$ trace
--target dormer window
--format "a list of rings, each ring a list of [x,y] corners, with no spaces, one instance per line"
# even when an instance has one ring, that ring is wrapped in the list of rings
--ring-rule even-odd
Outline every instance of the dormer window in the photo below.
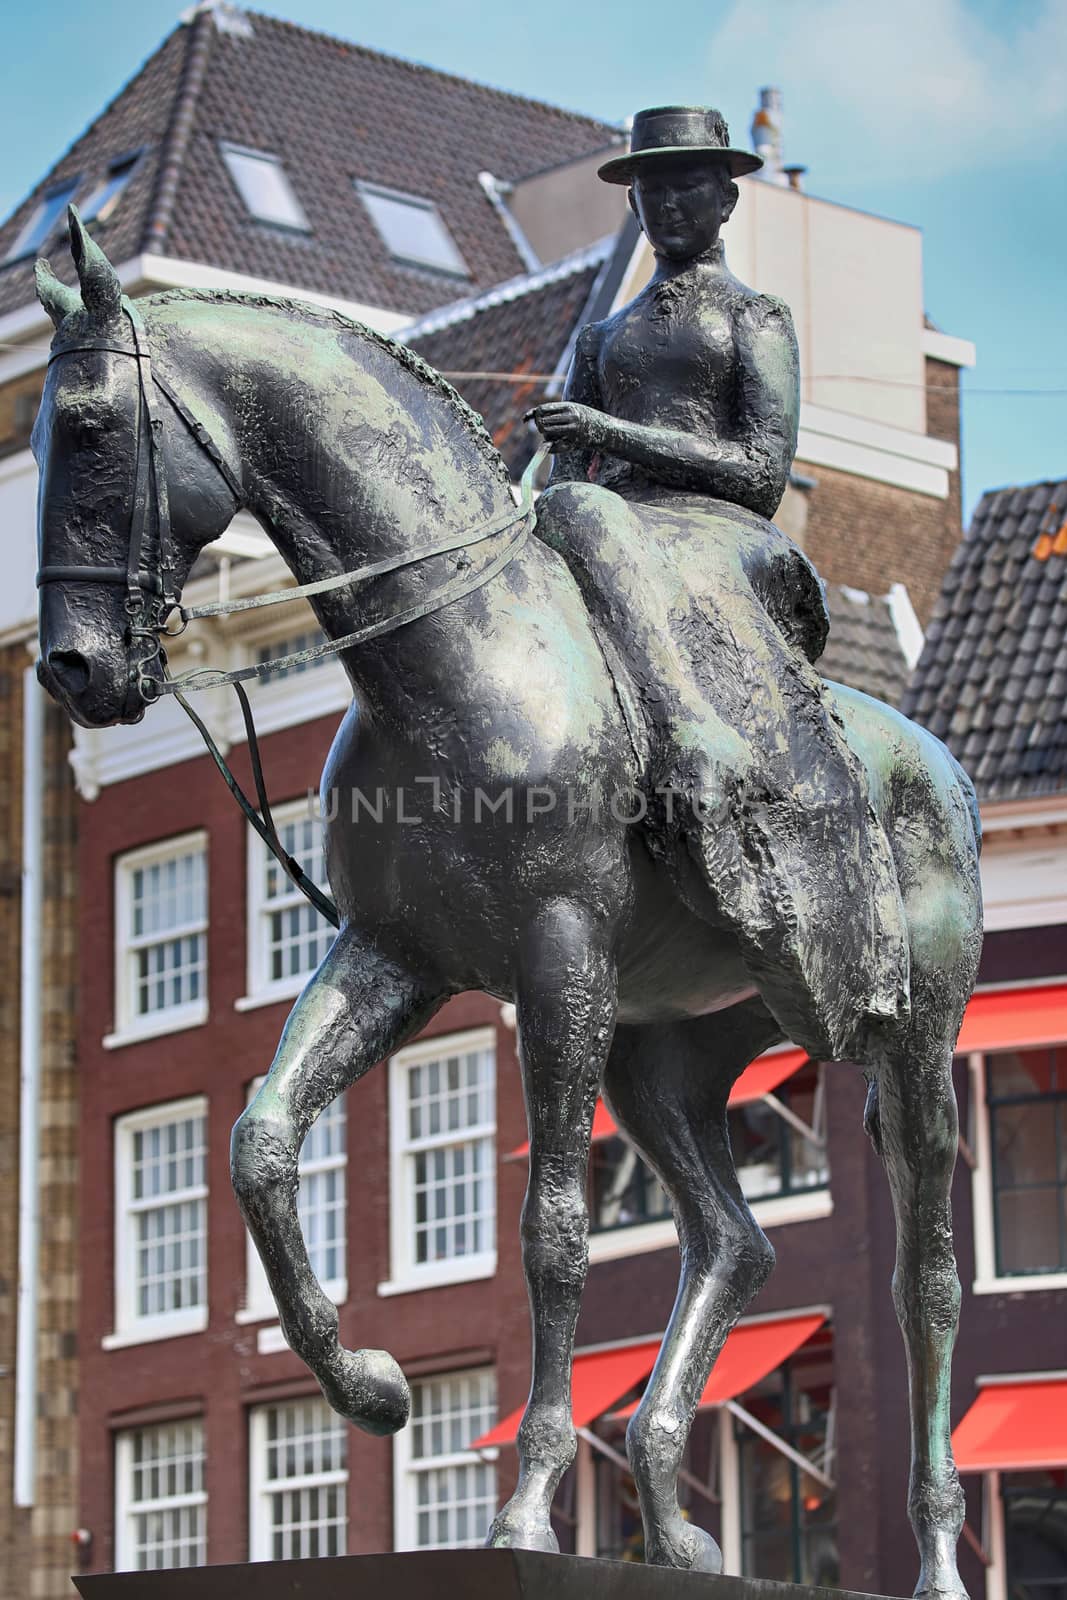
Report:
[[[220,148],[229,173],[249,213],[259,220],[302,232],[310,232],[310,226],[279,158],[271,153],[251,149],[223,142]]]
[[[76,192],[80,177],[65,180],[45,192],[16,238],[4,259],[5,264],[33,253],[40,249],[62,220],[68,204]]]
[[[139,159],[139,154],[133,153],[111,163],[105,179],[93,192],[80,210],[83,222],[106,222],[111,217]]]
[[[435,205],[432,201],[356,179],[355,186],[378,232],[394,259],[405,264],[422,267],[464,278],[469,276],[468,270]]]

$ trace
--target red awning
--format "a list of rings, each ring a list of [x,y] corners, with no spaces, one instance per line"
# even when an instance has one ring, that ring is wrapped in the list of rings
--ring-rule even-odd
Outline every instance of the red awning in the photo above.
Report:
[[[824,1313],[812,1313],[738,1325],[729,1336],[712,1372],[699,1403],[699,1409],[717,1406],[735,1398],[753,1387],[790,1357],[822,1327],[826,1320]],[[628,1418],[637,1408],[636,1401],[616,1415]]]
[[[960,1055],[972,1052],[1031,1048],[1067,1042],[1067,984],[1058,983],[1040,986],[976,992],[968,1004],[956,1049]]]
[[[952,1441],[957,1467],[962,1472],[981,1472],[995,1470],[1035,1470],[1067,1467],[1067,1376],[1046,1379],[1038,1375],[1031,1378],[989,1382],[954,1431]]]
[[[655,1340],[582,1354],[575,1357],[572,1368],[572,1411],[575,1428],[584,1427],[601,1415],[638,1383],[646,1379],[653,1367],[659,1350],[660,1340]],[[477,1439],[470,1448],[478,1450],[514,1442],[526,1406],[522,1406],[496,1425],[490,1432]]]
[[[827,1320],[822,1312],[741,1325],[730,1334],[701,1399],[701,1406],[717,1405],[746,1391],[765,1377],[804,1344]],[[585,1427],[607,1412],[629,1390],[649,1376],[659,1351],[659,1340],[576,1356],[572,1370],[572,1412],[576,1428]],[[514,1442],[525,1407],[520,1407],[470,1447],[480,1449]],[[636,1402],[615,1415],[626,1417],[636,1410]]]
[[[804,1065],[809,1058],[803,1050],[792,1048],[759,1057],[744,1071],[735,1083],[729,1097],[729,1105],[734,1108],[755,1101],[772,1092]],[[598,1100],[595,1112],[591,1138],[593,1142],[614,1137],[618,1132],[617,1125],[603,1101]],[[529,1142],[527,1141],[508,1154],[508,1159],[525,1158],[529,1151]]]

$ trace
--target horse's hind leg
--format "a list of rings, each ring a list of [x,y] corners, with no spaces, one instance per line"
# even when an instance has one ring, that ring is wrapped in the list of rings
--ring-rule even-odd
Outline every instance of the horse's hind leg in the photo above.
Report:
[[[405,1425],[411,1398],[400,1367],[385,1351],[347,1351],[340,1345],[338,1312],[321,1288],[311,1269],[297,1211],[298,1157],[303,1141],[318,1115],[346,1089],[427,1020],[439,1006],[441,998],[361,941],[353,930],[344,929],[291,1012],[266,1082],[235,1126],[231,1146],[231,1175],[238,1203],[265,1268],[287,1342],[313,1372],[333,1409],[370,1433],[388,1434]]]
[[[907,1356],[913,1452],[907,1506],[922,1560],[916,1595],[966,1597],[956,1564],[956,1547],[964,1518],[964,1500],[952,1453],[950,1434],[951,1358],[957,1330],[961,1291],[954,1256],[950,1191],[958,1141],[957,1109],[952,1081],[952,1053],[973,973],[925,973],[913,965],[913,1022],[904,1041],[875,1063],[865,1122],[887,1170],[896,1221],[897,1249],[892,1289]]]
[[[711,1370],[733,1325],[771,1272],[775,1253],[748,1208],[735,1174],[725,1113],[731,1085],[751,1060],[782,1037],[779,1028],[759,1001],[749,1001],[723,1013],[676,1025],[618,1029],[605,1077],[605,1094],[617,1120],[660,1177],[672,1200],[681,1245],[682,1271],[674,1309],[653,1374],[626,1436],[630,1461],[641,1502],[648,1562],[718,1573],[722,1568],[721,1551],[708,1534],[683,1519],[677,1496],[677,1476],[696,1409]]]
[[[608,930],[585,908],[563,898],[549,903],[522,935],[516,983],[517,1031],[530,1137],[529,1179],[522,1219],[522,1251],[532,1322],[532,1385],[518,1437],[520,1472],[515,1493],[496,1518],[487,1540],[490,1545],[558,1550],[549,1516],[555,1491],[577,1448],[571,1408],[571,1367],[574,1333],[588,1262],[586,1184],[591,1130],[597,1095],[615,1021],[616,991],[615,967]]]

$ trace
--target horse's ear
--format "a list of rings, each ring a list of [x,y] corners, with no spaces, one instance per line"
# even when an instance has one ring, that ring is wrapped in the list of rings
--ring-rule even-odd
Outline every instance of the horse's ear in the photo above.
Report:
[[[121,307],[122,288],[114,268],[100,247],[85,229],[76,207],[70,204],[68,211],[71,253],[78,273],[85,309],[98,320],[112,320],[118,317]]]
[[[40,302],[57,329],[67,316],[82,309],[82,301],[77,291],[60,281],[53,272],[47,260],[38,259],[35,266],[36,291]]]

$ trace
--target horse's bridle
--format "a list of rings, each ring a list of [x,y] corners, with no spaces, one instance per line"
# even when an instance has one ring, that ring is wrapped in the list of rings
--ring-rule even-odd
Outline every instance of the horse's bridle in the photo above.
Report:
[[[334,926],[340,925],[336,907],[281,844],[271,816],[251,708],[241,682],[345,650],[419,619],[478,589],[503,569],[523,546],[532,526],[533,487],[537,471],[551,448],[541,444],[522,476],[519,504],[506,516],[493,519],[429,545],[320,580],[251,597],[187,607],[181,604],[168,563],[171,527],[162,415],[154,392],[158,388],[224,480],[233,497],[235,512],[247,503],[242,485],[211,435],[152,364],[145,326],[135,305],[124,295],[121,304],[131,326],[131,346],[104,339],[85,339],[53,348],[48,364],[79,352],[100,351],[127,356],[138,363],[137,461],[126,565],[46,564],[36,574],[38,588],[54,582],[125,583],[130,641],[144,640],[148,649],[131,661],[130,680],[146,703],[172,693],[197,727],[222,776],[253,826],[297,886]],[[234,670],[198,669],[170,677],[163,640],[179,636],[193,619],[227,615],[354,586],[432,557],[462,550],[455,574],[418,604],[366,624],[340,638]],[[206,689],[232,683],[241,705],[262,817],[248,800],[206,725],[185,699],[182,690]],[[479,568],[466,555],[467,549],[517,525],[519,530]],[[145,538],[154,496],[157,549],[155,571],[144,566]],[[181,626],[171,631],[167,621],[176,610]],[[158,661],[163,677],[150,677],[149,667]]]
[[[134,304],[123,296],[122,306],[131,327],[132,344],[127,345],[108,339],[86,339],[60,345],[51,352],[48,365],[72,354],[97,351],[126,356],[138,364],[137,458],[126,567],[91,563],[47,564],[39,569],[36,579],[38,588],[53,582],[126,583],[125,604],[131,639],[145,639],[150,650],[131,664],[131,680],[145,701],[158,698],[162,685],[148,674],[148,664],[162,656],[161,639],[169,636],[165,621],[180,605],[167,559],[170,547],[170,507],[163,434],[164,422],[155,393],[159,389],[228,486],[237,510],[246,503],[241,485],[211,436],[153,365],[143,321]],[[144,567],[145,539],[154,497],[157,551],[155,571]]]

